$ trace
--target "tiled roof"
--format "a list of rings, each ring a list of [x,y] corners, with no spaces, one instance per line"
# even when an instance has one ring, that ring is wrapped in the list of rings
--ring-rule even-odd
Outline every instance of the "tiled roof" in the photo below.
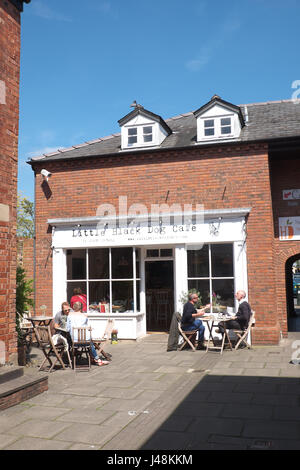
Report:
[[[233,140],[239,142],[244,142],[267,141],[275,139],[282,139],[296,137],[300,137],[300,100],[283,100],[278,101],[240,105],[246,125],[242,128],[239,138]],[[104,156],[128,152],[148,151],[152,148],[135,149],[125,150],[121,151],[121,134],[117,133],[77,145],[64,149],[59,149],[55,152],[32,158],[29,162],[32,164],[38,161],[51,161],[55,160],[81,158],[93,156]],[[160,149],[172,149],[186,147],[193,147],[198,144],[196,138],[197,134],[196,119],[192,111],[190,112],[164,120],[173,132],[162,143]],[[209,145],[206,141],[204,145]]]

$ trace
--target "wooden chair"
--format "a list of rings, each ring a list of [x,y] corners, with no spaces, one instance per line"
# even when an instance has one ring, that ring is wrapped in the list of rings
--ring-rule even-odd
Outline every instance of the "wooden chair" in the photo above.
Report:
[[[178,327],[179,335],[183,338],[183,342],[180,346],[178,350],[182,350],[188,343],[194,352],[196,349],[193,343],[192,343],[191,339],[196,339],[196,336],[198,332],[198,330],[196,330],[186,331],[182,330],[180,321],[178,321]]]
[[[91,366],[91,360],[90,356],[91,348],[91,332],[92,330],[90,326],[83,327],[72,327],[72,349],[73,365],[74,371],[79,370],[90,370]],[[83,354],[85,354],[88,361],[88,365],[81,365],[79,366],[76,362],[76,358],[81,359]]]
[[[107,322],[105,330],[103,334],[102,338],[93,338],[92,340],[95,346],[95,347],[99,352],[101,354],[106,358],[104,359],[110,360],[111,355],[106,353],[103,348],[106,343],[110,341],[112,331],[114,328],[114,320],[112,319],[108,319]]]
[[[62,358],[63,354],[65,350],[65,343],[54,345],[50,329],[50,325],[46,326],[42,326],[36,325],[34,330],[39,346],[42,350],[45,357],[44,361],[39,368],[39,371],[43,369],[45,362],[48,361],[50,367],[49,372],[53,371],[52,370],[58,361],[64,370],[65,369],[65,365]],[[71,362],[70,357],[68,351],[67,352],[70,366],[71,366]],[[54,356],[55,360],[53,363],[50,356]]]
[[[251,349],[251,344],[248,343],[248,335],[252,334],[251,333],[251,328],[255,323],[255,313],[253,310],[250,318],[247,329],[245,330],[235,330],[237,329],[232,330],[238,337],[239,338],[235,346],[235,349],[236,351],[243,342],[247,348],[250,349]]]

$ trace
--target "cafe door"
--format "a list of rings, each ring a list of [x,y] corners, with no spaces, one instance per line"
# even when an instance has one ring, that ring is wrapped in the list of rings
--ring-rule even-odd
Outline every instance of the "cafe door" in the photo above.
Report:
[[[169,331],[170,322],[174,309],[174,281],[173,260],[157,260],[155,261],[145,261],[146,287],[146,323],[147,331]]]

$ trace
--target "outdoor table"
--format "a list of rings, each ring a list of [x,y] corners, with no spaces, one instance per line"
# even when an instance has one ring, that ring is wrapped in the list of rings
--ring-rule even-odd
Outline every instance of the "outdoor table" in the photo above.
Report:
[[[53,317],[39,316],[34,316],[36,317],[31,317],[28,319],[32,322],[33,328],[35,327],[35,323],[36,323],[40,326],[48,326],[51,322],[53,319]]]
[[[223,353],[225,342],[230,346],[231,351],[233,351],[232,345],[226,328],[226,322],[231,320],[235,317],[223,315],[216,316],[212,315],[206,315],[201,318],[200,316],[201,320],[206,322],[208,327],[209,333],[209,339],[208,337],[206,352],[210,349],[219,349],[221,354]],[[216,345],[212,334],[214,328],[218,327],[218,323],[221,323],[224,329],[224,332],[222,340],[221,345]],[[212,340],[213,346],[209,345]]]

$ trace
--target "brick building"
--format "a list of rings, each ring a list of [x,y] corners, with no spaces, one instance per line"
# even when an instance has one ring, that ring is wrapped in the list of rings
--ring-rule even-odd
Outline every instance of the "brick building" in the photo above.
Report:
[[[19,107],[19,81],[20,59],[20,14],[23,9],[23,3],[29,3],[31,0],[0,0],[0,157],[1,161],[0,170],[0,348],[2,352],[0,362],[13,360],[16,352],[15,311],[16,263],[17,258],[16,251],[16,219],[17,185],[18,141]],[[2,354],[4,348],[5,354]]]
[[[300,257],[300,168],[299,161],[300,139],[300,100],[290,100],[236,106],[216,96],[195,111],[165,120],[134,102],[132,111],[119,120],[121,133],[34,158],[30,162],[35,173],[36,231],[35,265],[36,289],[36,306],[47,305],[47,313],[55,313],[66,297],[69,301],[76,286],[88,296],[88,304],[107,302],[105,313],[91,315],[91,321],[101,334],[105,319],[112,315],[122,338],[137,338],[152,329],[168,328],[171,312],[182,309],[182,295],[193,287],[201,293],[203,303],[215,301],[233,311],[237,308],[233,293],[238,289],[244,289],[256,314],[256,324],[253,337],[254,343],[275,344],[288,333],[288,317],[294,313],[290,292],[292,283],[291,264]]]

